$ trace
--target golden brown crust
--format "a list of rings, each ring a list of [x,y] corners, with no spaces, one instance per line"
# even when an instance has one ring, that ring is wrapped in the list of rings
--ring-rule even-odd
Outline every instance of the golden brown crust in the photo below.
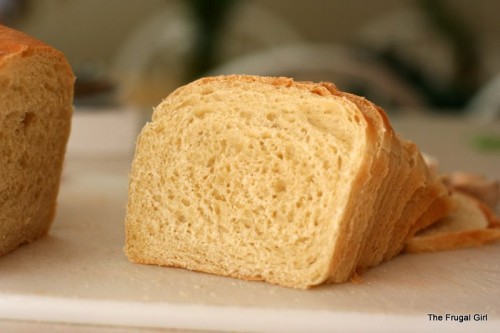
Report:
[[[435,198],[430,205],[422,214],[415,224],[411,227],[410,231],[407,236],[407,238],[411,238],[414,235],[421,230],[426,228],[437,222],[440,219],[450,214],[456,207],[448,191],[439,193]],[[439,186],[437,191],[440,191]]]
[[[23,52],[30,47],[47,47],[47,45],[40,41],[19,31],[0,25],[0,58],[11,54],[15,54]]]
[[[364,184],[362,192],[377,192],[382,185],[385,178],[389,170],[388,152],[390,149],[390,142],[394,133],[388,122],[387,117],[380,114],[381,110],[372,103],[361,97],[339,91],[333,83],[323,82],[317,84],[306,82],[314,87],[313,92],[325,96],[334,96],[346,99],[356,105],[361,112],[368,126],[367,131],[369,139],[373,144],[372,147],[373,156],[365,165],[364,169],[359,178]],[[362,235],[353,242],[348,242],[349,236],[343,243],[343,248],[336,253],[343,253],[343,257],[337,257],[332,260],[331,276],[328,281],[333,282],[338,282],[344,280],[343,276],[355,274],[358,264],[357,264],[363,254],[363,250],[373,231],[373,218],[364,226],[351,224],[346,234],[351,235],[356,233]],[[376,196],[372,195],[363,195],[364,198],[369,198],[364,201],[364,209],[369,211],[376,210],[379,203]],[[382,126],[387,126],[387,128],[380,130]],[[355,214],[360,213],[358,208]],[[356,259],[352,260],[353,255]],[[356,215],[351,219],[355,219]],[[333,269],[334,266],[338,268]]]
[[[469,231],[455,232],[427,237],[425,241],[411,240],[407,243],[404,250],[410,253],[435,252],[470,247],[475,247],[479,246],[500,240],[500,229],[494,229],[470,230]]]
[[[374,148],[374,159],[366,186],[372,193],[371,198],[371,202],[367,202],[365,208],[374,212],[370,220],[369,225],[361,241],[355,251],[351,251],[351,253],[357,253],[357,257],[355,261],[356,267],[351,267],[352,271],[357,268],[370,266],[373,261],[374,251],[371,249],[380,247],[378,235],[384,230],[384,227],[391,225],[395,218],[388,217],[381,219],[382,210],[388,205],[392,205],[392,200],[388,198],[387,190],[391,180],[399,175],[399,170],[394,167],[398,161],[394,156],[398,154],[401,148],[399,143],[384,111],[364,98],[354,95],[338,91],[332,90],[332,94],[348,99],[357,106],[374,129],[376,146]]]
[[[62,53],[54,48],[28,35],[16,30],[0,25],[0,67],[10,58],[16,56],[25,56],[34,51],[47,53],[58,59],[62,70],[64,70],[68,76],[74,76],[71,67]]]

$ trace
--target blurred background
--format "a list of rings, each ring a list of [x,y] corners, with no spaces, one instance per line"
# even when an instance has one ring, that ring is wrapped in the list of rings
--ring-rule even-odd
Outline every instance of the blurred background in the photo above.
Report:
[[[66,54],[77,76],[75,104],[100,108],[126,106],[144,110],[146,115],[173,89],[200,76],[235,73],[290,76],[300,80],[331,81],[343,90],[362,95],[380,105],[390,113],[423,112],[472,115],[486,119],[498,117],[500,106],[500,24],[498,18],[500,2],[493,0],[372,0],[311,0],[305,1],[265,0],[128,0],[0,0],[0,22],[30,34],[56,47]]]

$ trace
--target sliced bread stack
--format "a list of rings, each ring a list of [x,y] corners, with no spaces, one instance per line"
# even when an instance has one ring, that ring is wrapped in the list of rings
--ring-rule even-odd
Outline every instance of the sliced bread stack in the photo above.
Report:
[[[456,190],[452,192],[452,199],[455,203],[457,208],[447,216],[440,219],[435,223],[419,232],[409,240],[405,246],[405,251],[412,253],[432,252],[478,246],[500,240],[500,221],[493,212],[486,204],[466,193]]]
[[[405,250],[411,253],[432,252],[478,246],[500,240],[500,220],[495,211],[500,201],[500,184],[497,180],[488,179],[483,176],[462,172],[454,172],[438,176],[451,192],[451,197],[456,209],[446,216],[415,234],[405,245]],[[434,158],[433,168],[438,172],[438,163]]]
[[[66,146],[69,135],[71,121],[74,77],[71,69],[63,54],[51,47],[26,35],[0,25],[0,256],[6,254],[22,244],[30,242],[46,234],[55,215],[56,203]]]
[[[289,287],[306,288],[326,282],[344,282],[353,276],[357,269],[371,267],[398,254],[415,233],[451,211],[452,205],[447,188],[431,175],[415,145],[397,136],[382,110],[363,98],[341,92],[329,83],[296,82],[288,78],[244,76],[222,76],[201,79],[176,90],[155,109],[151,122],[146,125],[139,136],[130,176],[126,223],[126,254],[132,262],[177,267],[252,280],[262,280]]]

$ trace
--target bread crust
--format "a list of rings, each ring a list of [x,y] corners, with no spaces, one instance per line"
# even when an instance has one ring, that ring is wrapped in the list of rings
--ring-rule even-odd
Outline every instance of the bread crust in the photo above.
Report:
[[[0,25],[0,59],[7,58],[26,51],[27,50],[34,47],[42,47],[51,48],[39,40],[37,40],[30,36],[19,31]]]
[[[366,211],[380,212],[382,203],[384,202],[387,188],[391,180],[399,174],[395,169],[395,164],[397,161],[392,155],[398,150],[398,143],[394,141],[395,134],[389,122],[387,115],[382,110],[372,103],[361,97],[331,89],[332,95],[346,98],[356,105],[364,115],[367,120],[375,130],[374,142],[376,144],[373,149],[374,154],[368,177],[365,183],[365,188],[370,190],[371,194],[368,201],[363,202],[363,208],[357,207],[358,211],[368,210]],[[357,232],[362,232],[363,236],[359,242],[355,245],[351,245],[348,256],[356,255],[356,260],[343,260],[339,261],[339,265],[346,267],[351,275],[367,260],[366,249],[372,247],[375,239],[374,235],[380,232],[379,214],[375,213],[371,216],[364,231],[357,229]],[[329,281],[334,282],[339,281],[338,276],[331,276]]]
[[[43,52],[54,57],[60,66],[60,70],[64,71],[68,77],[72,77],[74,82],[75,78],[72,69],[65,57],[63,53],[41,41],[21,32],[2,25],[0,25],[0,66],[10,58],[18,56],[27,56],[33,52]]]

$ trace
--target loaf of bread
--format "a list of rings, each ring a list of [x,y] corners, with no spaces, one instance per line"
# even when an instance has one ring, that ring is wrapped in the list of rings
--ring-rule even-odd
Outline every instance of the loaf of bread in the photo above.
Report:
[[[56,202],[66,145],[69,136],[72,108],[74,78],[71,68],[63,55],[51,47],[24,34],[0,25],[0,255],[4,255],[22,244],[33,241],[47,233],[55,214]]]
[[[129,197],[125,222],[126,236],[125,252],[132,262],[176,267],[251,280],[262,280],[287,287],[306,288],[323,283],[347,281],[358,269],[371,267],[398,254],[414,233],[450,212],[448,191],[433,178],[415,145],[400,138],[393,130],[384,112],[366,99],[339,91],[332,83],[296,82],[288,78],[244,76],[222,76],[201,79],[176,90],[155,109],[151,120],[139,134],[129,182]]]

